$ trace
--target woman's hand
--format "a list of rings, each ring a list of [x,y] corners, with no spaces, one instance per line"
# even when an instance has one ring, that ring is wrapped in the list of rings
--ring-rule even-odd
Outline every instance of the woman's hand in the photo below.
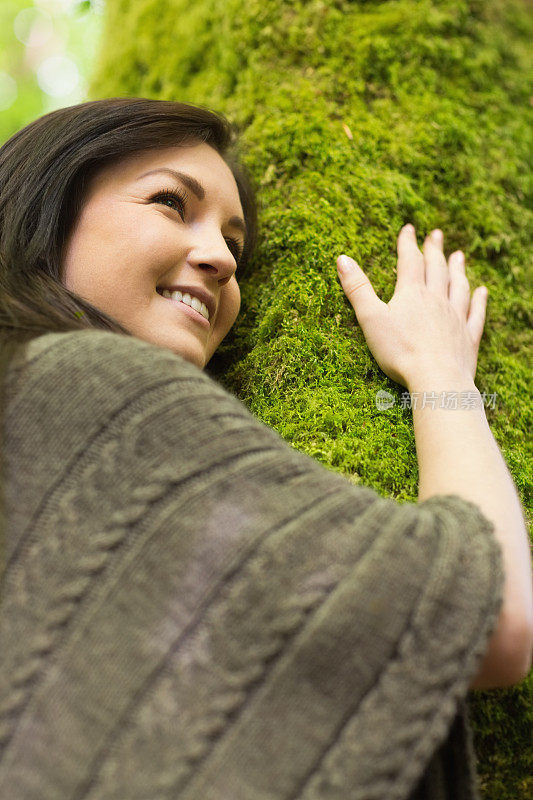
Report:
[[[484,286],[477,287],[470,299],[470,288],[460,251],[454,252],[447,263],[442,248],[442,231],[435,231],[424,240],[423,253],[418,249],[415,231],[406,225],[399,234],[397,247],[398,251],[397,278],[393,296],[387,304],[379,299],[366,275],[353,259],[348,259],[352,267],[344,274],[339,271],[342,287],[356,314],[367,344],[379,366],[388,377],[407,388],[425,376],[442,375],[475,377],[478,351],[484,325],[488,291]],[[338,257],[337,262],[339,268],[342,257]]]

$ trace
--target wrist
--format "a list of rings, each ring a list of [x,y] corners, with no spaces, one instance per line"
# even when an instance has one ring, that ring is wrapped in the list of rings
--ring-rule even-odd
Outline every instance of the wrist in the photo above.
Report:
[[[411,377],[407,382],[407,388],[410,393],[417,392],[430,392],[479,391],[471,374],[468,374],[459,370],[426,370]]]

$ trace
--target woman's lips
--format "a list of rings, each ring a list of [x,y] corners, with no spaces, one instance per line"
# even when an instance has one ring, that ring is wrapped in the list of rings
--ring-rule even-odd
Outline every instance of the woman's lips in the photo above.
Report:
[[[163,298],[162,299],[170,303],[172,303],[177,307],[178,311],[184,314],[193,320],[203,325],[203,328],[210,329],[210,322],[198,312],[190,306],[180,300],[176,300],[159,295]]]

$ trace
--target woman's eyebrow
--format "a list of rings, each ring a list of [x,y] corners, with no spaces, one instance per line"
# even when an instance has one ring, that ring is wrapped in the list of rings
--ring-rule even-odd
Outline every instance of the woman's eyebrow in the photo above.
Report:
[[[182,180],[185,185],[195,194],[197,198],[201,201],[205,198],[205,189],[195,178],[185,173],[180,172],[170,168],[162,167],[145,172],[136,179],[139,180],[149,175],[156,173],[165,173],[169,174],[175,178]],[[230,217],[229,224],[243,232],[246,236],[247,230],[244,220],[238,216]]]

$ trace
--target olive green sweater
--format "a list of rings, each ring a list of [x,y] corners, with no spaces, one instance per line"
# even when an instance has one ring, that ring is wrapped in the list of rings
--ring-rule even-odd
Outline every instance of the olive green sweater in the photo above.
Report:
[[[433,497],[422,503],[400,503],[350,482],[289,445],[205,372],[169,351],[133,337],[97,330],[39,336],[8,371],[5,420],[6,568],[0,589],[0,799],[5,800],[432,800],[469,800],[480,797],[467,702],[468,686],[480,666],[503,601],[503,558],[491,524],[475,505],[455,495]]]

